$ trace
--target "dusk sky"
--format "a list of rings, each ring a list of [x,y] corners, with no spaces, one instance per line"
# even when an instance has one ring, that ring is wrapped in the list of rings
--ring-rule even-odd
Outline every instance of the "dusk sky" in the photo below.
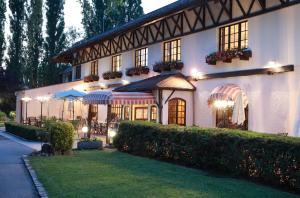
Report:
[[[72,0],[65,0],[65,17],[66,27],[74,26],[80,29],[82,29],[81,20],[82,19],[80,3],[79,5],[78,1]],[[142,0],[142,5],[144,9],[144,12],[147,13],[164,6],[171,3],[175,1],[176,0]]]

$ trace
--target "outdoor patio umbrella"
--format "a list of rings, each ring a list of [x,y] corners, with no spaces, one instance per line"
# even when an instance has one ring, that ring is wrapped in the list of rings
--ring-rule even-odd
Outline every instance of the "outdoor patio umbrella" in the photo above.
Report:
[[[63,118],[64,108],[64,104],[66,100],[71,101],[73,102],[73,119],[74,121],[74,101],[79,99],[80,98],[81,98],[86,95],[86,93],[73,89],[69,89],[71,90],[62,91],[55,93],[54,96],[55,99],[63,100],[62,120]]]

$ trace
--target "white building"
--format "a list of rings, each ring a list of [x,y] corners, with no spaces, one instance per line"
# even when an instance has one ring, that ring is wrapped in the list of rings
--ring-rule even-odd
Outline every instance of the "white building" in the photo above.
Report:
[[[300,0],[283,1],[277,0],[208,0],[204,1],[194,0],[181,0],[145,15],[138,19],[87,40],[83,40],[68,50],[54,57],[55,61],[73,64],[72,79],[74,81],[51,86],[17,92],[17,117],[19,122],[26,117],[24,97],[29,97],[34,99],[27,103],[27,116],[39,116],[41,110],[39,101],[33,100],[39,96],[51,96],[56,92],[73,88],[82,91],[105,89],[127,92],[136,91],[153,93],[157,101],[157,105],[112,106],[112,111],[124,119],[139,120],[155,120],[166,124],[195,125],[203,127],[238,127],[232,120],[232,108],[215,108],[221,105],[234,105],[240,90],[244,95],[244,107],[245,121],[239,128],[268,133],[287,133],[291,136],[300,136],[300,89],[299,85],[300,73]],[[43,109],[44,116],[62,118],[63,102],[52,100],[43,104]],[[86,117],[88,108],[79,102],[75,103],[75,115]],[[103,123],[106,119],[107,106],[98,106],[97,119]],[[171,64],[172,70],[168,72],[154,72],[160,69],[168,70]],[[71,114],[66,112],[64,118],[71,118]],[[219,52],[209,57],[213,52]],[[210,98],[211,105],[207,104]]]

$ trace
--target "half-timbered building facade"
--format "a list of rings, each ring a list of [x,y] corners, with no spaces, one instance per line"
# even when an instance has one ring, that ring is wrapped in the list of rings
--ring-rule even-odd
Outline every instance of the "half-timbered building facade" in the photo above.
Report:
[[[272,133],[284,133],[294,136],[300,136],[300,89],[299,85],[300,75],[300,20],[300,0],[179,0],[174,3],[147,14],[122,26],[77,43],[71,48],[53,58],[56,63],[72,63],[72,81],[56,85],[17,92],[17,117],[19,122],[28,116],[39,116],[41,102],[34,99],[41,96],[52,96],[56,92],[71,89],[82,91],[91,92],[98,90],[112,90],[116,92],[145,92],[153,94],[156,104],[111,105],[110,111],[115,113],[119,119],[132,120],[144,120],[169,124],[175,124],[187,126],[195,125],[205,127],[226,127]],[[50,100],[41,104],[47,117],[71,117],[68,106],[64,106],[61,101]],[[92,109],[97,120],[106,121],[107,106],[95,105]],[[87,106],[78,101],[75,104],[75,116],[87,117]],[[21,98],[32,98],[32,100],[25,101]],[[25,112],[25,102],[27,107]]]

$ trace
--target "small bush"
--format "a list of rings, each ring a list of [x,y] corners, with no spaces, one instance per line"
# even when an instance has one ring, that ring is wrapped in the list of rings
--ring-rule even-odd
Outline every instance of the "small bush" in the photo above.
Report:
[[[296,138],[237,130],[210,128],[189,127],[165,126],[157,124],[144,122],[122,122],[119,128],[119,132],[114,140],[114,145],[121,151],[171,162],[197,168],[213,170],[253,179],[254,180],[278,186],[300,192],[300,138]]]
[[[0,122],[3,122],[7,121],[7,117],[5,113],[1,111],[0,112]]]
[[[71,150],[72,149],[74,132],[74,128],[72,124],[70,123],[58,121],[59,122],[49,122],[47,126],[47,130],[49,131],[50,135],[50,142],[55,152],[61,154],[65,154]]]
[[[9,114],[9,118],[13,121],[17,120],[16,119],[16,112],[14,111],[10,111]]]
[[[15,135],[23,138],[29,140],[36,141],[40,141],[41,139],[46,142],[48,140],[47,137],[47,132],[43,129],[37,127],[24,125],[16,123],[17,122],[6,122],[5,125],[6,131]]]

